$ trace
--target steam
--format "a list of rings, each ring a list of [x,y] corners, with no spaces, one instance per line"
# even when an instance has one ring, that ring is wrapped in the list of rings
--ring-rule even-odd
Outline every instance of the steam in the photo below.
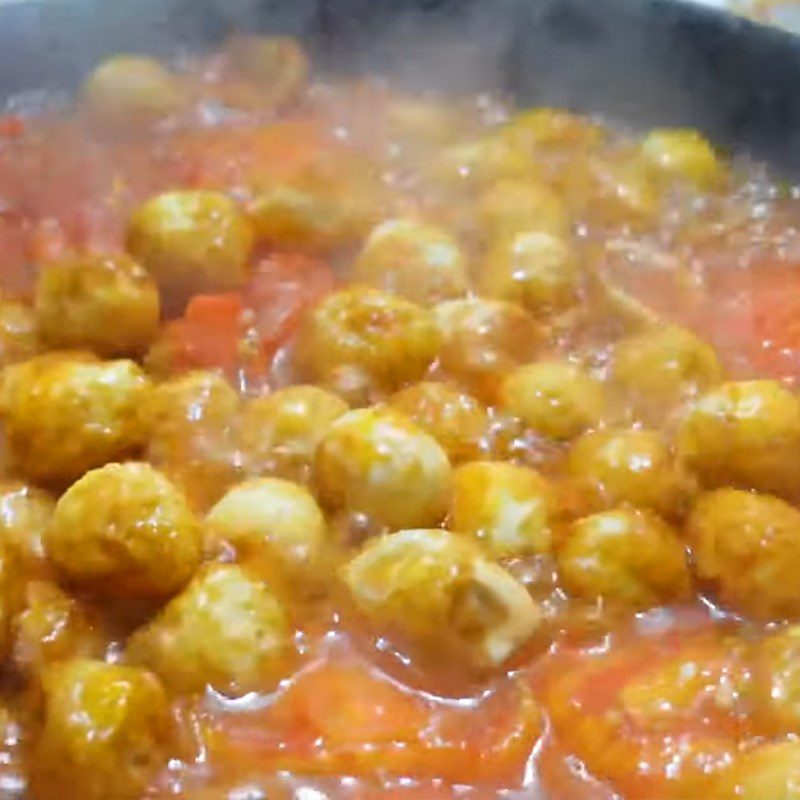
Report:
[[[800,82],[800,48],[793,37],[717,11],[674,0],[341,0],[138,0],[134,3],[115,3],[104,0],[29,0],[23,3],[0,4],[0,95],[7,97],[31,89],[56,90],[73,87],[100,59],[113,52],[149,52],[168,57],[183,49],[208,50],[232,30],[281,32],[303,37],[326,69],[389,74],[412,89],[511,93],[521,105],[549,104],[602,115],[611,122],[642,129],[656,125],[687,125],[699,128],[717,142],[771,163],[789,176],[800,174],[800,107],[795,88]]]
[[[635,0],[527,0],[384,2],[370,0],[327,0],[323,45],[333,67],[356,72],[387,73],[400,83],[413,89],[470,92],[488,91],[512,95],[519,106],[547,105],[596,114],[626,127],[644,129],[658,125],[693,126],[727,142],[724,104],[709,101],[719,77],[703,61],[707,50],[698,46],[698,36],[705,31],[702,24],[683,24],[696,12],[676,5],[647,3]]]
[[[514,36],[514,16],[505,12],[506,2],[490,3],[473,0],[408,3],[377,3],[365,0],[344,3],[328,0],[323,18],[323,51],[330,67],[355,73],[385,74],[408,89],[463,93],[503,90],[506,83],[506,62]]]
[[[735,152],[767,162],[788,177],[800,176],[800,105],[795,88],[800,82],[800,47],[791,36],[712,9],[670,0],[459,0],[384,0],[322,0],[315,36],[329,66],[339,69],[387,73],[414,90],[491,91],[513,96],[519,106],[547,105],[600,115],[613,124],[640,130],[656,126],[689,126],[701,130],[715,142]]]

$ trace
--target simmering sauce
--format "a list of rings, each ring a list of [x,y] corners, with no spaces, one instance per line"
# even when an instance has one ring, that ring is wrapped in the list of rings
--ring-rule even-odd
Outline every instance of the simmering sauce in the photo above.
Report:
[[[236,35],[213,54],[168,64],[130,55],[108,59],[87,78],[74,104],[0,118],[0,659],[0,795],[38,800],[124,800],[128,798],[348,800],[696,798],[800,799],[800,397],[800,194],[746,161],[728,158],[694,130],[659,129],[638,136],[560,109],[516,109],[498,97],[408,93],[377,78],[316,78],[308,55],[293,39]]]

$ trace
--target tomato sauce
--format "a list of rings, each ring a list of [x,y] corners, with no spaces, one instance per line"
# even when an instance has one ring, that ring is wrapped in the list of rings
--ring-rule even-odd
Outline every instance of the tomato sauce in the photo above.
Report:
[[[121,776],[120,798],[292,798],[296,800],[476,800],[751,797],[761,775],[750,755],[795,740],[800,688],[790,656],[800,601],[786,586],[799,551],[793,442],[800,444],[800,241],[800,198],[747,161],[726,162],[695,131],[637,136],[552,108],[520,112],[495,98],[409,95],[377,79],[313,81],[299,47],[270,40],[264,51],[242,41],[173,69],[147,63],[109,97],[95,72],[71,109],[0,118],[0,274],[4,498],[34,497],[29,517],[10,504],[2,536],[20,536],[22,591],[9,592],[0,753],[0,794],[44,800],[54,785],[91,800],[110,797],[105,769]],[[168,714],[146,728],[158,758],[110,724],[111,753],[94,749],[94,729],[72,741],[57,725],[61,706],[57,666],[83,659],[147,672],[128,679],[150,700],[134,712],[133,727],[164,699]],[[132,283],[152,281],[161,302],[147,345],[107,343],[81,316],[83,305],[120,293],[119,326],[124,329],[126,283],[80,290],[79,267],[97,257]],[[104,541],[83,560],[84,529],[125,530],[137,487],[99,483],[77,514],[62,511],[92,473],[129,460],[165,473],[181,502],[159,484],[133,514],[132,539],[168,520],[169,533],[113,571],[126,543]],[[50,299],[41,279],[52,267],[77,274],[56,320],[80,329],[82,347],[39,341]],[[73,374],[119,369],[100,380],[134,421],[125,426],[80,382],[47,438],[40,428]],[[217,209],[175,250],[168,236],[185,224],[182,202],[213,192]],[[34,354],[65,349],[95,352],[67,358],[69,372],[39,379]],[[269,486],[268,500],[238,498],[232,512],[219,506],[234,488],[265,478],[292,482]],[[764,503],[744,520],[719,491],[751,492]],[[34,581],[53,583],[59,602],[43,611],[25,594]],[[273,511],[265,544],[242,527],[262,505]],[[795,756],[769,765],[792,799]],[[161,572],[171,557],[193,577],[175,588]],[[493,462],[485,478],[471,484],[461,470],[470,460]],[[599,430],[619,437],[592,451],[575,447]],[[404,545],[430,574],[404,573]],[[242,218],[240,243],[225,220],[227,204]],[[141,211],[152,197],[174,196],[150,218]],[[170,548],[185,531],[188,568]],[[260,646],[277,667],[248,660]],[[95,503],[114,519],[95,526]],[[388,558],[376,549],[407,536]],[[652,436],[638,452],[630,431]],[[702,516],[709,496],[721,504]]]

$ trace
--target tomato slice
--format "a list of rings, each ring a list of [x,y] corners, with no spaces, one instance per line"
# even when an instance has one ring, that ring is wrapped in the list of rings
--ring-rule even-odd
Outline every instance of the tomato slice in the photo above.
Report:
[[[217,366],[226,367],[237,363],[239,359],[239,341],[245,331],[242,319],[244,311],[241,295],[237,292],[207,296],[199,295],[192,298],[186,309],[184,324],[188,327],[190,335],[186,339],[187,350],[190,360],[203,366]]]
[[[767,377],[795,383],[800,377],[800,263],[781,262],[763,260],[747,268],[719,267],[706,272],[702,299],[693,317],[685,321],[717,347],[727,365],[736,377]]]
[[[613,643],[606,652],[590,655],[581,650],[556,654],[547,668],[542,691],[559,746],[585,763],[592,776],[609,782],[625,796],[641,798],[675,798],[707,796],[733,759],[744,725],[732,699],[739,681],[745,681],[746,667],[739,652],[728,647],[723,638],[713,632],[699,631],[648,637]]]
[[[714,345],[731,374],[736,378],[766,377],[793,382],[800,380],[800,260],[761,257],[741,268],[713,254],[704,254],[702,276],[694,283],[687,281],[686,275],[674,269],[654,270],[631,269],[616,263],[610,271],[612,279],[665,319],[687,326]]]
[[[247,315],[239,291],[214,295],[196,295],[190,299],[183,317],[168,323],[158,349],[158,369],[166,372],[175,374],[195,369],[222,370],[235,385],[240,385],[244,381],[248,383],[266,375],[269,364],[269,355],[258,338],[248,335]]]
[[[18,115],[9,114],[9,115],[0,116],[0,137],[11,138],[16,138],[22,135],[25,131],[25,123],[23,118]]]
[[[257,712],[219,717],[211,743],[212,762],[235,772],[250,769],[273,770],[286,769],[300,775],[349,775],[374,780],[390,776],[478,785],[519,785],[523,777],[525,764],[542,730],[542,720],[528,688],[514,681],[464,707],[411,692],[362,663],[354,661],[324,662],[303,673],[269,708]]]
[[[288,254],[275,254],[263,260],[255,267],[250,282],[242,291],[210,295],[197,295],[191,298],[182,317],[167,324],[160,350],[167,363],[164,371],[176,373],[193,369],[221,369],[237,384],[254,385],[265,380],[273,355],[293,334],[305,309],[333,287],[333,274],[324,262],[300,255]]]
[[[325,262],[315,258],[296,253],[274,253],[256,265],[250,282],[244,291],[243,304],[255,312],[255,326],[264,345],[273,350],[287,339],[295,330],[306,308],[314,304],[334,287],[334,275]]]
[[[750,300],[743,302],[743,313],[737,322],[740,330],[751,332],[749,354],[751,361],[759,372],[768,376],[783,379],[796,380],[800,375],[800,265],[765,266],[750,270],[748,274],[741,276],[737,286],[732,287]]]

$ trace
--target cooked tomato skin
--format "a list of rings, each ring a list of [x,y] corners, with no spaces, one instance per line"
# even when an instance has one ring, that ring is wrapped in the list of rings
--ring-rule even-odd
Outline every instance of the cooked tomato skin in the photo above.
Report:
[[[339,775],[345,773],[368,779],[377,770],[386,769],[395,774],[407,774],[423,782],[430,779],[459,780],[494,788],[518,780],[524,758],[542,733],[543,718],[529,690],[520,684],[511,685],[478,702],[473,713],[460,711],[423,696],[408,692],[361,662],[336,661],[315,667],[302,675],[278,700],[273,708],[231,720],[220,719],[211,739],[213,748],[234,773],[250,764],[315,774]],[[472,717],[481,724],[464,727],[465,721]]]
[[[282,345],[292,338],[305,312],[333,289],[333,275],[325,263],[314,258],[291,254],[274,254],[257,264],[247,284],[241,291],[207,295],[199,293],[190,298],[182,317],[169,322],[149,353],[148,362],[150,370],[160,375],[169,375],[193,369],[221,370],[236,384],[259,386],[266,381],[271,359]]]
[[[711,630],[691,627],[660,637],[620,637],[610,649],[590,656],[584,651],[566,651],[547,664],[542,674],[546,703],[559,745],[581,758],[594,776],[607,782],[622,795],[649,798],[700,796],[718,797],[717,786],[729,776],[738,738],[747,732],[738,713],[743,706],[748,679],[746,655],[741,648]]]

